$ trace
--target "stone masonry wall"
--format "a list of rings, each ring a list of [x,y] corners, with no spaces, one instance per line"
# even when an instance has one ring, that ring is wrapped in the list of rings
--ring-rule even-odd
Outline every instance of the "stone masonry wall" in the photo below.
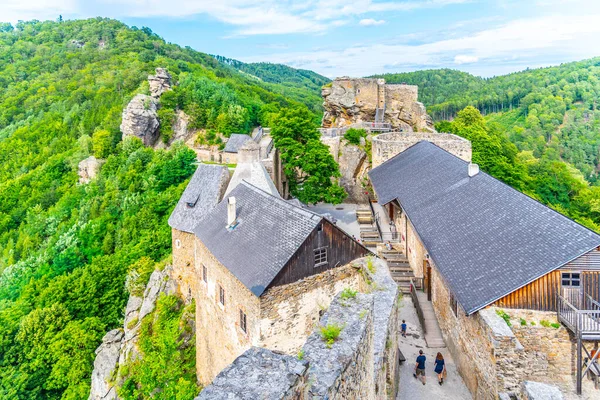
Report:
[[[197,375],[199,382],[205,385],[211,382],[220,371],[246,350],[259,344],[260,334],[260,308],[259,299],[212,256],[200,240],[195,238],[195,259],[194,272],[184,275],[184,284],[194,287],[194,283],[185,281],[186,276],[197,281],[198,288],[194,294],[196,298],[196,363]],[[246,314],[247,328],[245,333],[240,326],[240,310]],[[219,286],[225,290],[225,305],[221,304],[219,300]],[[202,266],[207,268],[208,282],[204,282],[202,275]]]
[[[296,354],[300,349],[318,322],[321,315],[329,306],[336,294],[347,288],[358,290],[364,289],[364,281],[358,269],[350,265],[346,265],[323,272],[293,283],[268,289],[261,297],[260,310],[260,345],[273,350],[281,351],[288,354]]]
[[[402,152],[417,143],[424,140],[428,141],[438,146],[452,154],[470,163],[472,154],[471,145],[470,141],[452,134],[442,133],[404,132],[391,132],[381,134],[373,137],[372,158],[372,167],[375,168],[394,156]]]
[[[183,299],[189,304],[194,296],[194,293],[198,293],[199,284],[193,264],[194,260],[195,236],[193,233],[184,232],[176,229],[172,229],[172,253],[173,261],[172,278],[178,282],[178,288],[180,296]]]
[[[372,258],[363,258],[353,261],[354,266],[339,268],[359,268],[365,279],[361,289],[367,293],[357,293],[355,297],[342,298],[341,292],[336,296],[300,351],[293,355],[286,355],[277,351],[252,347],[219,373],[211,385],[205,388],[196,400],[213,399],[293,399],[297,400],[332,399],[395,399],[397,391],[398,356],[397,351],[398,323],[398,289],[383,261]],[[323,340],[320,327],[335,323],[342,327],[339,337],[330,346]],[[291,288],[281,288],[279,296]]]
[[[368,294],[357,294],[355,298],[343,299],[338,295],[328,311],[321,320],[320,325],[324,327],[331,324],[336,324],[343,327],[339,336],[331,346],[326,343],[317,329],[309,338],[303,348],[303,358],[309,362],[308,376],[309,386],[307,391],[309,398],[316,398],[336,400],[354,398],[368,400],[375,398],[373,362],[373,296]]]

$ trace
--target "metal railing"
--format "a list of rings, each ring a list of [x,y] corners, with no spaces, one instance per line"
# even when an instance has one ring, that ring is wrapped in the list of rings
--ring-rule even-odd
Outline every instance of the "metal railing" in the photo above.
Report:
[[[323,137],[332,137],[343,136],[348,129],[350,127],[342,127],[338,128],[318,128],[319,131]]]

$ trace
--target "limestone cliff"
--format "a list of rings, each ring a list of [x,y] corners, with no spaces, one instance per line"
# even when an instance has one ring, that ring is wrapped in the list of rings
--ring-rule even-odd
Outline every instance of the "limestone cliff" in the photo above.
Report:
[[[331,85],[322,89],[324,112],[322,124],[324,128],[349,126],[353,124],[367,122],[383,122],[390,123],[393,129],[416,131],[434,131],[433,122],[427,114],[424,105],[417,101],[418,91],[417,86],[398,84],[385,84],[384,79],[372,79],[366,78],[354,79],[346,77],[334,79]]]
[[[151,275],[142,296],[131,295],[126,306],[124,325],[122,329],[115,329],[108,332],[104,337],[102,343],[96,351],[96,357],[92,374],[91,389],[88,400],[119,400],[115,387],[116,371],[129,360],[141,357],[137,348],[137,342],[142,320],[154,310],[158,298],[161,293],[170,294],[176,294],[176,282],[170,279],[171,266],[167,266],[162,271],[156,270]]]
[[[159,122],[157,113],[158,105],[158,101],[154,98],[150,96],[142,94],[137,94],[130,102],[124,110],[122,116],[122,121],[120,128],[124,138],[128,136],[139,137],[146,146],[153,146],[159,135]]]
[[[158,100],[162,94],[166,91],[171,89],[171,81],[172,77],[165,68],[156,68],[156,75],[149,75],[148,78],[150,92],[152,97]]]
[[[91,156],[81,161],[78,165],[79,184],[87,184],[97,176],[104,161],[93,156]]]
[[[332,155],[339,166],[341,175],[339,182],[349,195],[344,202],[353,203],[366,203],[367,199],[364,188],[362,184],[365,179],[370,165],[365,148],[366,141],[362,138],[360,146],[354,145],[347,142],[343,137],[338,136],[336,137],[322,137],[321,141],[328,146]]]

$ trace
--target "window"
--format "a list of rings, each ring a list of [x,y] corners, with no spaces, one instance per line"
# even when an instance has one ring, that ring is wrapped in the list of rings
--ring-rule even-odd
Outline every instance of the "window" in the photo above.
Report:
[[[177,238],[175,242],[175,246],[177,249],[181,248],[181,241],[178,239]]]
[[[246,315],[241,309],[240,312],[240,327],[242,330],[242,331],[246,333],[247,331],[247,322]]]
[[[327,264],[327,248],[326,249],[325,247],[314,250],[314,254],[315,266],[316,267],[326,264]]]
[[[219,301],[224,307],[225,303],[225,292],[223,288],[219,284]]]
[[[205,283],[207,283],[208,279],[207,271],[207,267],[203,265],[202,268],[202,278]]]
[[[457,303],[456,299],[453,294],[450,294],[450,306],[455,316],[457,316],[458,313],[457,312],[458,310]]]
[[[580,287],[580,274],[579,272],[573,273],[567,272],[563,272],[561,278],[563,288],[564,287]]]

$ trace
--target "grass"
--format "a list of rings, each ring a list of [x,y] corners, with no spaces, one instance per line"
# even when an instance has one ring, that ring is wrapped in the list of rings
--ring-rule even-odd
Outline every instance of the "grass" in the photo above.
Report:
[[[297,354],[297,359],[301,361],[305,358],[304,357],[305,353],[303,349],[301,349]]]
[[[322,339],[326,342],[327,348],[331,348],[333,344],[338,338],[344,326],[337,324],[328,324],[321,327],[320,332]]]
[[[501,317],[506,322],[509,327],[512,326],[512,325],[510,321],[510,315],[508,314],[503,310],[497,309],[499,310],[496,310],[497,315]]]
[[[133,318],[127,325],[127,329],[131,329],[135,327],[139,321],[138,318]]]
[[[352,289],[353,288],[345,288],[341,293],[341,299],[345,300],[352,299],[356,298],[356,296],[358,292],[357,291]]]
[[[225,165],[229,168],[231,169],[235,169],[237,165],[238,164],[229,163],[231,164],[225,164],[212,161],[203,161],[200,163],[211,165]]]
[[[541,320],[540,322],[540,326],[541,324],[542,326],[547,328],[551,327],[551,323],[549,321],[545,320]]]
[[[366,316],[368,312],[368,311],[363,309],[359,314],[359,318],[362,319],[364,319]]]
[[[371,274],[375,273],[375,267],[374,262],[372,257],[367,257],[367,268]]]

